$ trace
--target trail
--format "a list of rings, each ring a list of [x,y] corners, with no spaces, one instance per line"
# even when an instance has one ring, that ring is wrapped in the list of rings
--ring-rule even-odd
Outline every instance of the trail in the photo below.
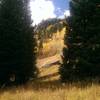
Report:
[[[52,65],[61,63],[60,62],[60,58],[61,60],[60,55],[56,55],[54,56],[42,59],[38,59],[37,62],[38,69],[39,68],[46,67],[50,67]]]

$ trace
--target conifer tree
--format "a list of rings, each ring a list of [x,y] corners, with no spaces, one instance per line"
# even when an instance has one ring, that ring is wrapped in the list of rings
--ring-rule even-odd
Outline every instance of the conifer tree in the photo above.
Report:
[[[29,0],[0,0],[0,82],[3,83],[8,83],[12,81],[14,82],[12,83],[23,83],[27,81],[32,77],[35,77],[36,75],[37,69],[35,65],[36,61],[36,53],[35,51],[36,43],[33,30],[29,7]]]
[[[68,33],[65,34],[65,43],[66,47],[64,47],[63,52],[63,63],[61,64],[60,71],[62,81],[70,81],[83,80],[87,78],[91,78],[100,77],[100,41],[100,21],[100,1],[96,0],[71,0],[70,3],[70,11],[71,15],[67,20],[68,23],[70,28]]]

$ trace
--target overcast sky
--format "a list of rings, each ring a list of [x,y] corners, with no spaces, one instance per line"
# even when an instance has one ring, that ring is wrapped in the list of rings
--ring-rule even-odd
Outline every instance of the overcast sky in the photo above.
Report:
[[[64,15],[69,16],[70,15],[69,10],[69,5],[68,1],[70,0],[31,0],[30,4],[32,15],[32,19],[34,22],[34,24],[38,24],[39,23],[43,20],[50,18],[55,18],[56,17],[60,18],[64,18]]]

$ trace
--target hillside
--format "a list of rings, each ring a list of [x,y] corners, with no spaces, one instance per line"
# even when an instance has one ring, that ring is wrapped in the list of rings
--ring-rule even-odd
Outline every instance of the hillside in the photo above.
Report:
[[[62,50],[63,46],[63,42],[65,31],[65,27],[64,25],[65,21],[64,19],[60,20],[62,19],[58,19],[54,18],[56,19],[49,19],[40,23],[38,26],[35,26],[35,31],[37,35],[37,39],[38,43],[37,41],[38,47],[38,56],[39,58],[43,58],[53,56],[57,54],[60,54]]]
[[[57,32],[57,31],[61,31],[64,27],[64,25],[65,19],[61,19],[54,18],[50,19],[44,20],[42,22],[35,26],[35,30],[36,32],[39,36],[40,39],[42,35],[44,38],[45,39],[52,38],[53,34]]]

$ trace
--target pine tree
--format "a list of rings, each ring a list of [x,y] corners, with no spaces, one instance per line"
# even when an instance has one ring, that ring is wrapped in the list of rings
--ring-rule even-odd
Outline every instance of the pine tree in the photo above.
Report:
[[[23,83],[27,81],[32,77],[35,77],[36,75],[37,69],[35,65],[36,61],[36,53],[35,51],[36,43],[33,30],[32,23],[30,15],[29,4],[29,0],[1,0],[0,5],[0,82],[3,83],[8,83],[12,81],[10,80],[15,81],[12,83]]]
[[[99,35],[100,29],[100,9],[100,1],[96,0],[71,0],[70,3],[70,9],[71,15],[67,20],[68,23],[70,28],[69,33],[66,33],[65,36],[65,43],[66,47],[63,50],[63,55],[64,55],[63,59],[63,63],[60,68],[60,72],[62,81],[71,81],[82,80],[87,78],[100,77],[100,57],[100,37],[100,33]]]

